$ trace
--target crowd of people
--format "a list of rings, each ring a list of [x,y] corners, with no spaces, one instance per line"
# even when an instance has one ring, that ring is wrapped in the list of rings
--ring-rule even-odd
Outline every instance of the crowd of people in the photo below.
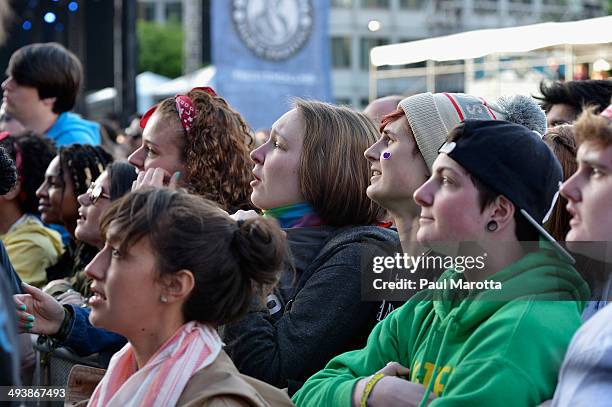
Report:
[[[606,405],[612,392],[612,308],[607,305],[612,289],[612,86],[609,80],[542,83],[538,98],[516,95],[489,100],[473,95],[445,92],[386,97],[373,101],[363,112],[323,102],[300,99],[266,131],[254,133],[239,112],[209,86],[160,101],[126,129],[124,148],[109,148],[103,127],[72,113],[83,75],[79,59],[59,44],[31,44],[15,52],[8,63],[0,125],[0,386],[32,385],[32,337],[82,356],[98,354],[106,370],[82,401],[92,406],[403,406]],[[421,264],[414,275],[430,283],[409,298],[364,300],[363,293],[374,259],[395,255],[464,258],[481,254],[487,259],[477,271]],[[387,283],[397,282],[401,269],[390,267]]]

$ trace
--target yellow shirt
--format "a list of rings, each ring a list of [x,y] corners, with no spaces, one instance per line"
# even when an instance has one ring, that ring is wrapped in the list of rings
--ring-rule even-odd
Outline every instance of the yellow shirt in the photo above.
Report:
[[[17,221],[6,234],[0,236],[5,246],[12,264],[21,279],[29,284],[39,287],[42,287],[47,281],[46,269],[55,264],[63,253],[64,249],[59,233],[44,226],[40,220],[34,216],[26,214]]]

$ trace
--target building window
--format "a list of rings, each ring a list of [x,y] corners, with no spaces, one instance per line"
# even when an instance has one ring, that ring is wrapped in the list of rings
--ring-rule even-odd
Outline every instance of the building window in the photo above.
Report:
[[[374,47],[389,44],[389,40],[382,38],[361,38],[360,47],[360,66],[362,70],[369,70],[370,63],[369,60],[369,56],[370,50]]]
[[[167,3],[165,9],[166,7],[165,13],[166,11],[166,21],[179,22],[179,24],[182,20],[182,5],[179,1],[174,3]]]
[[[333,6],[331,7],[342,8],[351,8],[353,3],[353,1],[351,0],[332,0],[331,5]]]
[[[155,4],[151,3],[140,3],[138,4],[137,15],[138,19],[144,20],[147,21],[154,21],[155,19]]]
[[[365,8],[389,8],[389,0],[361,0],[361,6]]]
[[[332,68],[350,68],[351,64],[351,36],[345,36],[343,37],[332,37],[331,47],[332,55]]]
[[[492,14],[497,12],[498,6],[498,0],[474,0],[473,9],[476,14]]]
[[[399,4],[400,8],[405,9],[422,9],[424,4],[424,0],[400,0]]]

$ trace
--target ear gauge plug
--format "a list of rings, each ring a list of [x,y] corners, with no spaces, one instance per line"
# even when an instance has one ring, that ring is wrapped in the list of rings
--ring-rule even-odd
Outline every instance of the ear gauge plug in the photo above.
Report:
[[[391,155],[391,153],[389,152],[384,152],[383,155],[383,159],[387,160],[390,159]]]

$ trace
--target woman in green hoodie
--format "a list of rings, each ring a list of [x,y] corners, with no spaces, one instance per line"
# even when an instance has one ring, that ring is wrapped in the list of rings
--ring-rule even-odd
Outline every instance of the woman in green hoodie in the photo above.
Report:
[[[366,406],[423,405],[430,401],[432,406],[534,406],[550,398],[554,391],[558,370],[572,335],[578,329],[583,305],[589,294],[587,285],[571,265],[573,259],[548,236],[542,227],[555,200],[562,173],[559,163],[538,135],[519,125],[501,121],[467,120],[452,131],[434,163],[431,178],[415,192],[414,198],[421,208],[420,225],[417,235],[419,242],[441,250],[440,241],[469,242],[473,244],[459,243],[458,255],[481,255],[486,257],[484,269],[459,272],[450,268],[440,277],[438,289],[422,291],[376,326],[363,349],[343,354],[331,360],[325,368],[311,377],[293,398],[297,406]]]

